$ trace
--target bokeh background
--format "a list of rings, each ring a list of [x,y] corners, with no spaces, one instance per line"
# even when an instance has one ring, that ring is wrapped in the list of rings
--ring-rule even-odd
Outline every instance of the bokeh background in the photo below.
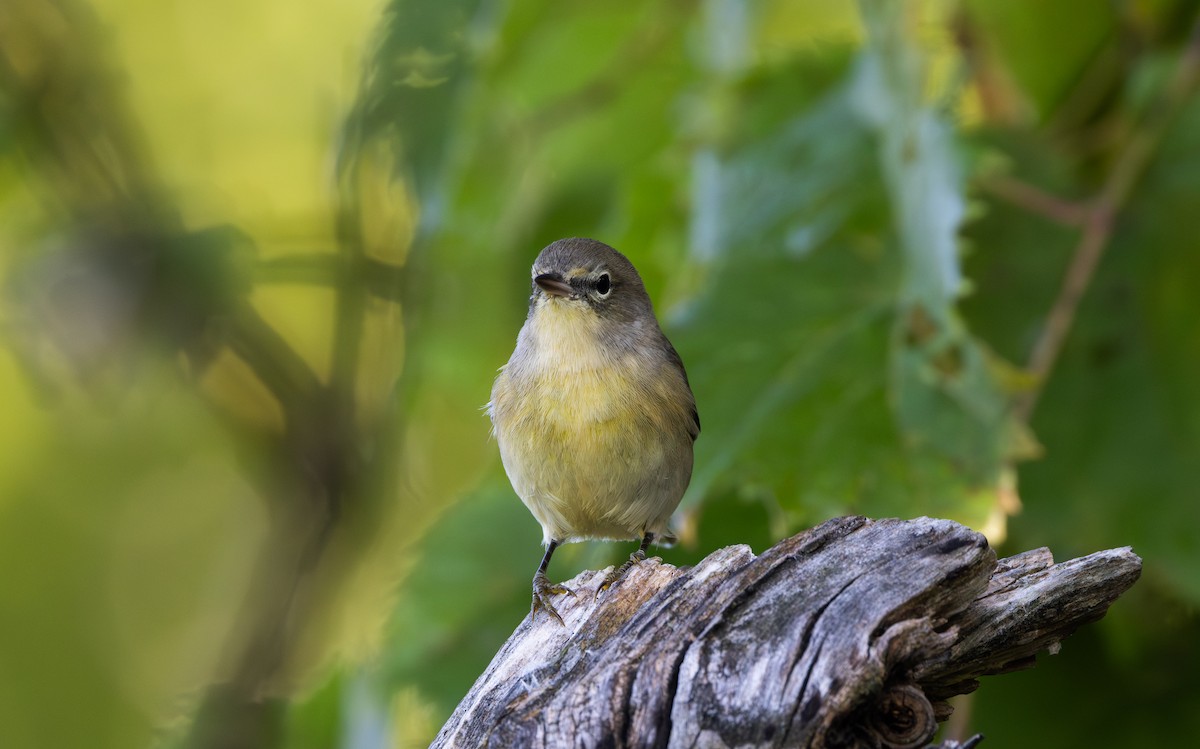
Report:
[[[986,733],[988,746],[1186,746],[1200,731],[1200,135],[1200,4],[1192,0],[817,0],[593,2],[589,0],[5,0],[0,6],[0,728],[0,747],[422,747],[526,612],[541,532],[507,486],[482,408],[525,314],[529,265],[540,248],[561,236],[596,236],[628,254],[642,271],[664,326],[687,364],[705,427],[669,563],[691,564],[722,545],[748,543],[757,551],[833,515],[947,516],[985,531],[1003,555],[1046,544],[1060,560],[1126,544],[1145,558],[1144,578],[1100,621],[1030,671],[991,679],[957,713],[954,731]],[[575,544],[555,555],[555,580],[622,559],[632,544]]]

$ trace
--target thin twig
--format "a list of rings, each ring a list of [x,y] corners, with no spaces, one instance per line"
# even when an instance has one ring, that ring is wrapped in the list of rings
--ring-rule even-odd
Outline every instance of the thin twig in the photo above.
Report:
[[[1016,413],[1023,421],[1028,422],[1071,329],[1079,303],[1111,238],[1116,215],[1123,208],[1136,182],[1144,172],[1172,119],[1195,86],[1200,73],[1200,17],[1198,17],[1172,77],[1164,90],[1159,102],[1119,155],[1090,211],[1058,295],[1047,317],[1044,328],[1031,353],[1028,368],[1037,383],[1017,404]]]
[[[1042,332],[1034,346],[1027,368],[1035,377],[1036,385],[1017,403],[1017,415],[1023,421],[1028,422],[1049,374],[1057,360],[1074,320],[1076,309],[1088,286],[1111,235],[1113,210],[1096,209],[1089,217],[1064,278],[1062,286],[1047,318]]]
[[[1024,181],[1013,177],[1001,175],[980,180],[978,184],[981,189],[988,193],[1030,213],[1043,217],[1055,223],[1070,227],[1081,227],[1086,225],[1091,215],[1090,206],[1085,203],[1062,198]]]

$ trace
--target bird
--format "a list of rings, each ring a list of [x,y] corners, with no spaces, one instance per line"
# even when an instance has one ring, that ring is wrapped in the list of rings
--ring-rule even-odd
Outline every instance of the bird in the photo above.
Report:
[[[618,582],[631,567],[644,560],[650,544],[669,545],[676,540],[668,524],[689,483],[693,466],[693,446],[702,426],[683,362],[658,323],[651,300],[636,267],[620,252],[595,239],[567,238],[548,244],[534,260],[528,313],[511,356],[496,376],[487,408],[505,471],[516,493],[542,528],[545,551],[532,583],[531,620],[542,609],[563,624],[550,596],[576,593],[547,579],[547,568],[558,545],[586,540],[640,540],[640,546],[623,565],[610,571],[596,591],[596,596]]]

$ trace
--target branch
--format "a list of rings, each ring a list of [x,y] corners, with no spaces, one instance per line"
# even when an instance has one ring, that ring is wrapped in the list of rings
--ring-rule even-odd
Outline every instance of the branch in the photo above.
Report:
[[[522,622],[440,732],[433,747],[683,746],[796,747],[923,747],[950,712],[946,698],[976,689],[978,676],[1029,667],[1040,650],[1057,651],[1060,639],[1097,618],[1140,576],[1141,560],[1126,547],[1055,565],[1044,548],[998,562],[982,535],[946,520],[874,521],[851,517],[833,520],[778,544],[756,558],[745,545],[717,550],[695,567],[681,569],[655,561],[641,564],[597,603],[592,596],[604,573],[584,572],[571,582],[579,597],[556,601],[566,627],[544,616]]]

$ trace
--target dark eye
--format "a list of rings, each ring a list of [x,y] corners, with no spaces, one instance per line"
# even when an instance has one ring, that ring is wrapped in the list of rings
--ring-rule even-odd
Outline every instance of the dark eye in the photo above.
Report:
[[[597,292],[602,296],[607,295],[611,289],[611,283],[610,276],[606,273],[599,276],[595,285]]]

